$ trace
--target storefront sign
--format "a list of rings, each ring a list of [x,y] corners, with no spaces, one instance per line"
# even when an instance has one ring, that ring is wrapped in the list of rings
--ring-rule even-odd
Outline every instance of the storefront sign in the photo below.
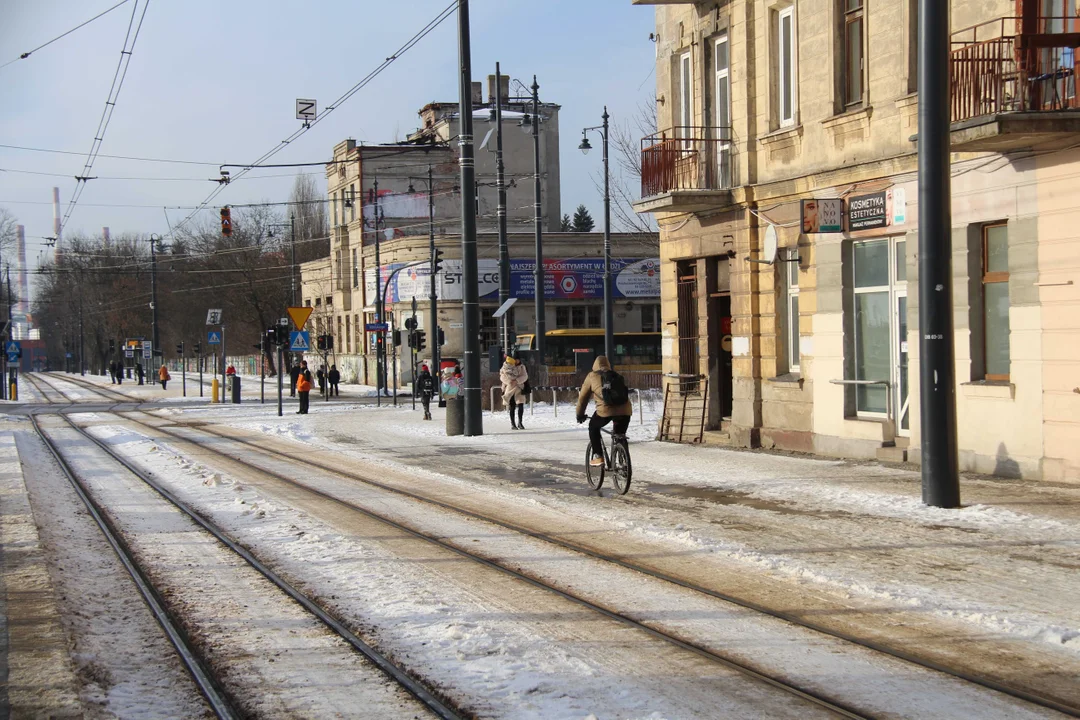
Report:
[[[853,197],[848,202],[848,231],[858,231],[886,227],[889,223],[888,205],[885,191],[877,193]]]
[[[801,212],[802,230],[804,234],[825,233],[839,233],[843,231],[844,204],[842,197],[832,199],[810,199],[801,201]]]

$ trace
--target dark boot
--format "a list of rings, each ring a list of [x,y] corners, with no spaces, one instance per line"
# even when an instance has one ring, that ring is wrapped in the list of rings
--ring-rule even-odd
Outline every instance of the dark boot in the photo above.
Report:
[[[515,421],[514,413],[514,409],[512,406],[509,411],[512,429],[518,429],[518,426]]]
[[[524,404],[519,404],[517,408],[517,421],[518,429],[524,429],[523,420]]]

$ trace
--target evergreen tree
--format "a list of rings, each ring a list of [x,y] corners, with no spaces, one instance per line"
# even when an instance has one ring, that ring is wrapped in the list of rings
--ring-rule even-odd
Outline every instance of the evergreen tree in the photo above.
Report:
[[[577,208],[573,217],[572,228],[572,232],[591,232],[595,225],[594,221],[586,207],[582,204]]]
[[[564,214],[561,221],[559,231],[562,232],[572,232],[572,222],[570,217],[568,214]]]

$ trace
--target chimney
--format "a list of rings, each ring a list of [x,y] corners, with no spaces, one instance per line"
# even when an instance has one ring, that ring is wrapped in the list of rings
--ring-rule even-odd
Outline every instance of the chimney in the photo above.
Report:
[[[488,88],[489,98],[488,102],[493,105],[496,101],[496,75],[488,75]],[[504,104],[509,96],[510,77],[504,74],[500,74],[501,94]]]
[[[110,248],[110,231],[109,227],[102,227],[103,246],[106,248]]]
[[[483,82],[472,82],[472,102],[474,107],[483,104]]]

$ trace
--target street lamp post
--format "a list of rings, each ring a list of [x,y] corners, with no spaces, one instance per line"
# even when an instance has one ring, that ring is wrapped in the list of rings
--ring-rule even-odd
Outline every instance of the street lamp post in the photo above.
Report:
[[[433,374],[438,380],[441,349],[438,342],[437,283],[437,274],[440,267],[436,253],[434,214],[434,181],[432,168],[429,164],[426,178],[428,195],[429,223],[429,260],[430,264],[429,279],[430,329],[432,337],[432,356]],[[417,180],[424,181],[424,178],[417,178],[409,177],[410,184],[408,191],[411,196],[415,191],[411,181]]]
[[[496,62],[496,89],[495,106],[493,114],[496,125],[496,161],[498,204],[497,208],[499,248],[499,303],[501,308],[510,297],[510,266],[507,231],[507,205],[503,143],[502,110],[503,101],[500,64]],[[500,318],[503,352],[509,354],[509,313],[507,312]]]
[[[533,138],[534,162],[534,220],[535,242],[534,293],[535,303],[535,332],[536,348],[540,364],[544,363],[546,344],[546,334],[544,264],[542,244],[542,200],[540,147],[539,128],[540,124],[538,86],[535,74],[532,86],[533,119],[526,113],[521,125],[527,129],[531,128]]]
[[[613,326],[613,287],[611,269],[610,195],[609,180],[609,115],[605,105],[602,125],[583,129],[583,138],[579,148],[586,155],[591,148],[587,135],[589,131],[600,131],[602,139],[604,183],[604,265],[603,276],[604,300],[605,354],[613,366],[615,348]]]
[[[156,285],[156,257],[155,244],[163,241],[160,235],[150,234],[151,263],[151,273],[152,295],[151,301],[152,319],[152,327],[151,340],[152,344],[151,359],[151,366],[152,368],[154,353],[159,352],[159,340],[157,316]]]
[[[375,273],[376,323],[384,323],[384,305],[381,292],[381,264],[379,226],[379,207],[378,180],[376,175],[373,179],[373,215],[375,262]],[[385,352],[386,332],[379,329],[376,333],[377,338],[376,347],[376,363],[377,405],[381,406],[381,400],[385,387]]]

